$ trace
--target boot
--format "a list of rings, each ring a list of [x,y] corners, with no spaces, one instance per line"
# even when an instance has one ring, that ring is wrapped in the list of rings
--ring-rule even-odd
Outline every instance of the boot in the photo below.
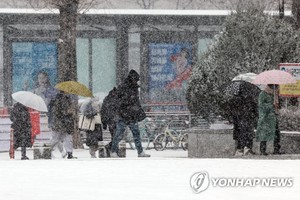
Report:
[[[21,147],[21,160],[29,160],[29,159],[26,155],[26,147]]]
[[[109,145],[108,143],[106,146],[105,144],[106,156],[109,157],[110,157],[111,147],[110,143]]]
[[[234,155],[236,157],[244,156],[243,155],[243,150],[239,149],[237,149]]]
[[[91,156],[91,158],[96,158],[96,155],[97,147],[93,146],[91,146],[90,145],[89,152]]]
[[[144,151],[140,153],[139,152],[138,157],[150,157],[150,155],[145,153]]]
[[[21,159],[22,160],[29,160],[29,158],[25,155],[26,156],[22,156]]]
[[[265,141],[261,141],[260,144],[260,154],[265,156],[269,155],[266,153],[266,148],[267,142]]]
[[[118,154],[115,152],[110,152],[110,157],[113,158],[119,158]]]
[[[274,149],[273,154],[276,155],[280,155],[285,153],[281,151],[280,152],[281,146],[282,145],[280,145],[278,140],[274,140]]]
[[[74,157],[71,152],[68,152],[67,155],[67,159],[77,159],[77,157]]]

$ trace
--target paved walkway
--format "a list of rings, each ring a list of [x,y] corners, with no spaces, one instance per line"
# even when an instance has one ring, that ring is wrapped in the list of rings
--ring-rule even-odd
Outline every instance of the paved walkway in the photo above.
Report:
[[[188,152],[181,149],[175,150],[171,150],[157,151],[153,149],[145,151],[152,156],[150,159],[155,159],[174,158],[188,158]],[[86,160],[91,159],[90,156],[88,148],[84,148],[86,149],[74,149],[74,151],[73,155],[77,157],[80,161],[82,159]],[[135,150],[127,149],[126,154],[126,158],[123,159],[133,159],[138,158],[137,155],[137,151]],[[7,152],[1,152],[0,155],[0,160],[9,160],[9,153]],[[27,150],[27,155],[29,159],[33,159],[33,151],[30,147]],[[15,158],[16,160],[20,160],[21,154],[20,147],[15,153]],[[62,159],[60,154],[57,150],[54,153],[55,158],[52,159]]]
[[[152,156],[148,159],[170,159],[174,158],[174,159],[178,158],[193,159],[210,159],[208,158],[188,158],[188,152],[181,149],[174,150],[170,149],[167,149],[163,151],[157,151],[153,149],[146,150],[146,152]],[[270,154],[267,156],[257,155],[236,157],[234,156],[223,159],[245,159],[250,160],[248,159],[259,160],[300,160],[300,154],[290,154],[274,155]],[[74,156],[78,157],[79,160],[83,159],[86,160],[91,159],[90,157],[88,148],[84,148],[86,149],[74,149]],[[124,159],[138,159],[136,150],[127,149],[126,154],[126,158],[121,158]],[[9,160],[9,153],[7,152],[1,152],[0,155],[0,160]],[[27,156],[31,159],[33,159],[33,151],[30,147],[27,150]],[[15,153],[15,158],[16,160],[20,160],[21,154],[20,149],[16,149],[18,150]],[[60,153],[56,150],[54,153],[55,158],[52,159],[62,159]]]

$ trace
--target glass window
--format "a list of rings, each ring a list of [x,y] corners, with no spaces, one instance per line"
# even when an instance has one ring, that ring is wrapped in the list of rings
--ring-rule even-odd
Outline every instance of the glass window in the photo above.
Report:
[[[113,87],[116,86],[116,40],[114,39],[93,39],[92,42],[92,61],[92,68],[93,72],[92,74],[93,86],[93,90],[94,94],[95,94],[101,98],[104,98]]]
[[[201,38],[203,39],[198,39],[198,56],[205,52],[206,51],[207,51],[209,45],[212,41],[212,39],[210,38]]]
[[[87,39],[83,39],[79,38],[81,39],[77,39],[76,45],[77,61],[77,72],[78,82],[79,82],[89,87],[89,79],[90,81],[89,74],[89,40]]]

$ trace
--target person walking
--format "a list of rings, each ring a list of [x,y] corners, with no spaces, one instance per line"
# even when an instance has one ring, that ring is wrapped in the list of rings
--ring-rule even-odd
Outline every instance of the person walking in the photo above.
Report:
[[[117,90],[115,86],[104,99],[100,111],[102,124],[104,129],[106,130],[108,126],[108,128],[111,136],[111,140],[110,143],[106,146],[109,153],[111,150],[112,142],[114,135],[115,135],[118,110],[118,101]]]
[[[147,117],[145,113],[141,106],[139,96],[139,90],[138,92],[139,87],[138,82],[140,78],[139,74],[134,70],[130,70],[128,75],[123,84],[120,85],[117,90],[118,96],[118,118],[116,126],[116,132],[113,138],[111,150],[111,157],[118,157],[117,153],[118,149],[119,142],[123,139],[126,126],[128,126],[132,132],[134,139],[135,145],[138,153],[138,157],[150,157],[150,155],[145,153],[141,144],[141,139],[139,130],[138,126],[138,122],[143,120]]]
[[[96,151],[97,151],[99,147],[98,143],[99,141],[103,141],[103,136],[102,127],[101,123],[97,123],[99,122],[95,123],[95,129],[93,130],[86,130],[86,145],[89,146],[89,150],[91,157],[92,158],[96,158]],[[93,119],[99,112],[100,108],[97,98],[91,98],[87,103],[83,103],[83,104],[80,109],[83,115],[89,119]]]
[[[30,115],[27,107],[22,104],[17,102],[18,103],[15,103],[11,111],[10,115],[10,119],[12,122],[11,127],[14,131],[14,149],[16,149],[21,146],[21,160],[26,160],[30,159],[26,156],[26,147],[30,147],[32,146],[31,141],[31,124]]]
[[[71,108],[72,103],[71,99],[69,95],[62,91],[59,91],[59,92],[53,100],[51,100],[50,104],[51,112],[53,113],[52,120],[52,135],[51,146],[52,152],[57,145],[58,149],[61,153],[63,158],[67,157],[69,159],[75,159],[77,158],[73,156],[73,145],[72,134],[74,131],[74,123],[72,113],[72,106]],[[65,152],[64,150],[65,147]]]
[[[257,124],[257,115],[258,117],[257,104],[256,104],[249,99],[243,97],[239,97],[238,103],[234,105],[238,108],[234,110],[233,118],[233,126],[234,124],[233,133],[233,138],[236,142],[236,149],[235,156],[241,156],[254,155],[254,153],[252,149],[253,147],[253,140],[255,136],[255,134],[254,130]]]
[[[250,155],[255,153],[252,151],[253,145],[253,140],[255,136],[254,130],[257,125],[258,113],[258,97],[261,91],[257,86],[252,84],[249,82],[241,80],[234,80],[223,84],[218,88],[219,94],[218,101],[219,109],[220,113],[224,118],[233,123],[233,138],[236,144],[236,147],[234,155],[237,156],[245,156]]]
[[[280,149],[281,148],[280,143],[280,131],[278,125],[278,103],[279,105],[278,96],[278,91],[279,87],[278,85],[268,84],[264,90],[260,93],[259,98],[259,107],[258,105],[259,112],[259,116],[256,134],[256,140],[261,143],[260,144],[260,151],[261,155],[268,155],[266,152],[267,141],[273,141],[274,143],[274,150],[273,154],[281,154]]]

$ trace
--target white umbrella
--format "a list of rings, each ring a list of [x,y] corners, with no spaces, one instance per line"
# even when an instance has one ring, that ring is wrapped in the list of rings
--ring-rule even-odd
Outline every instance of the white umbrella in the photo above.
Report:
[[[233,80],[242,80],[252,83],[252,81],[256,78],[257,74],[253,73],[243,73],[245,74],[240,74],[232,79]]]
[[[12,94],[12,98],[16,101],[22,104],[27,107],[34,109],[38,111],[44,112],[48,112],[48,111],[47,107],[44,101],[40,96],[28,91],[19,91]]]

